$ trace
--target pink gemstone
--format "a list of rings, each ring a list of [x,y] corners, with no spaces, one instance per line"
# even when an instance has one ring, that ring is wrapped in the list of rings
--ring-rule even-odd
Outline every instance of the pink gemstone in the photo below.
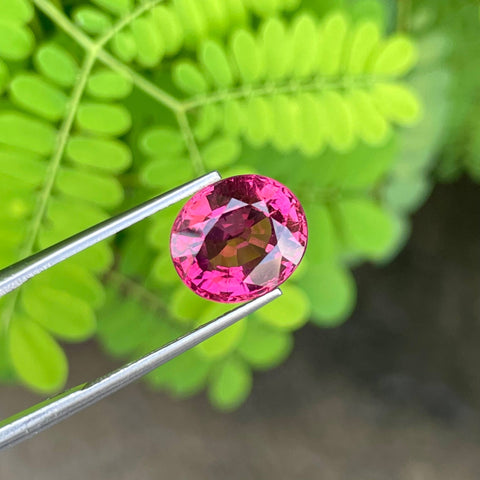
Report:
[[[197,192],[182,208],[173,225],[170,244],[172,259],[178,273],[185,284],[200,296],[214,301],[230,303],[251,300],[274,289],[291,275],[303,257],[307,241],[307,224],[303,208],[298,200],[288,188],[273,179],[256,175],[242,175],[224,179]]]

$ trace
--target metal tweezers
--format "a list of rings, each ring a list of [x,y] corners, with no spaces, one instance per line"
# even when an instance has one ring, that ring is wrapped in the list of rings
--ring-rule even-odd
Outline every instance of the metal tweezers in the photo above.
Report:
[[[65,419],[135,381],[160,366],[235,323],[280,296],[282,292],[278,288],[264,295],[238,307],[168,344],[134,361],[107,375],[92,382],[82,384],[34,406],[0,422],[0,450],[12,446]],[[125,212],[104,221],[0,271],[0,297],[17,288],[34,276],[97,243],[173,204],[192,195],[203,188],[221,179],[217,172],[212,172],[166,193],[156,197]]]

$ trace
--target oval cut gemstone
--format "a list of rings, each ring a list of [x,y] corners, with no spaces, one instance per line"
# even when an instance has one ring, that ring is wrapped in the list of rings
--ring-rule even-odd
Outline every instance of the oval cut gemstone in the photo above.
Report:
[[[307,243],[307,222],[302,206],[298,200],[288,188],[273,179],[257,175],[241,175],[224,179],[197,192],[184,206],[177,217],[172,228],[170,247],[174,265],[183,282],[198,295],[214,301],[230,303],[250,300],[272,290],[282,283],[291,275],[302,259]]]

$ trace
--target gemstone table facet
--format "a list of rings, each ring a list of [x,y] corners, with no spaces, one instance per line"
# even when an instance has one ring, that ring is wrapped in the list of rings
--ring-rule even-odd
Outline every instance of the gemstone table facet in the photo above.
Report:
[[[224,179],[196,193],[183,207],[173,225],[170,243],[171,254],[175,268],[185,284],[200,296],[215,301],[229,303],[251,300],[272,290],[282,283],[291,275],[302,259],[307,243],[307,222],[302,206],[298,200],[288,188],[273,179],[257,175],[241,175]]]

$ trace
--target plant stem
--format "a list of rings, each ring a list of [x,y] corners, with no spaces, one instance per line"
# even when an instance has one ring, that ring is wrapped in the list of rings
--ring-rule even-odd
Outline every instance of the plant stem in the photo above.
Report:
[[[347,88],[358,87],[368,87],[380,80],[382,78],[362,76],[357,77],[344,77],[340,79],[315,79],[306,83],[290,82],[282,85],[266,84],[255,87],[240,87],[224,91],[214,92],[189,100],[184,101],[182,106],[185,111],[204,106],[208,104],[224,102],[231,100],[260,96],[266,96],[278,94],[290,94],[304,92]]]
[[[59,27],[63,30],[85,49],[87,50],[91,49],[94,43],[92,39],[75,26],[63,13],[48,0],[33,0],[33,2],[37,7]]]
[[[193,166],[196,174],[199,175],[205,174],[206,170],[204,165],[196,142],[187,117],[187,113],[183,110],[176,113],[176,116],[181,130],[186,144],[189,151]]]
[[[116,34],[131,23],[134,20],[144,13],[150,10],[164,0],[150,0],[145,2],[140,5],[134,10],[123,17],[117,22],[95,42],[102,49],[113,37]]]
[[[153,0],[139,6],[138,8],[122,19],[116,24],[97,41],[93,40],[82,32],[76,25],[71,22],[67,16],[47,0],[33,0],[34,4],[58,26],[70,36],[88,52],[94,53],[95,58],[127,78],[131,79],[135,86],[146,93],[157,101],[163,104],[175,112],[182,108],[181,102],[117,59],[103,48],[114,35],[136,18],[143,13],[147,11],[160,2],[160,0]]]
[[[123,63],[121,62],[108,52],[102,49],[100,49],[97,56],[100,61],[118,73],[132,81],[135,86],[148,95],[174,112],[178,112],[182,107],[181,102],[169,94]]]

